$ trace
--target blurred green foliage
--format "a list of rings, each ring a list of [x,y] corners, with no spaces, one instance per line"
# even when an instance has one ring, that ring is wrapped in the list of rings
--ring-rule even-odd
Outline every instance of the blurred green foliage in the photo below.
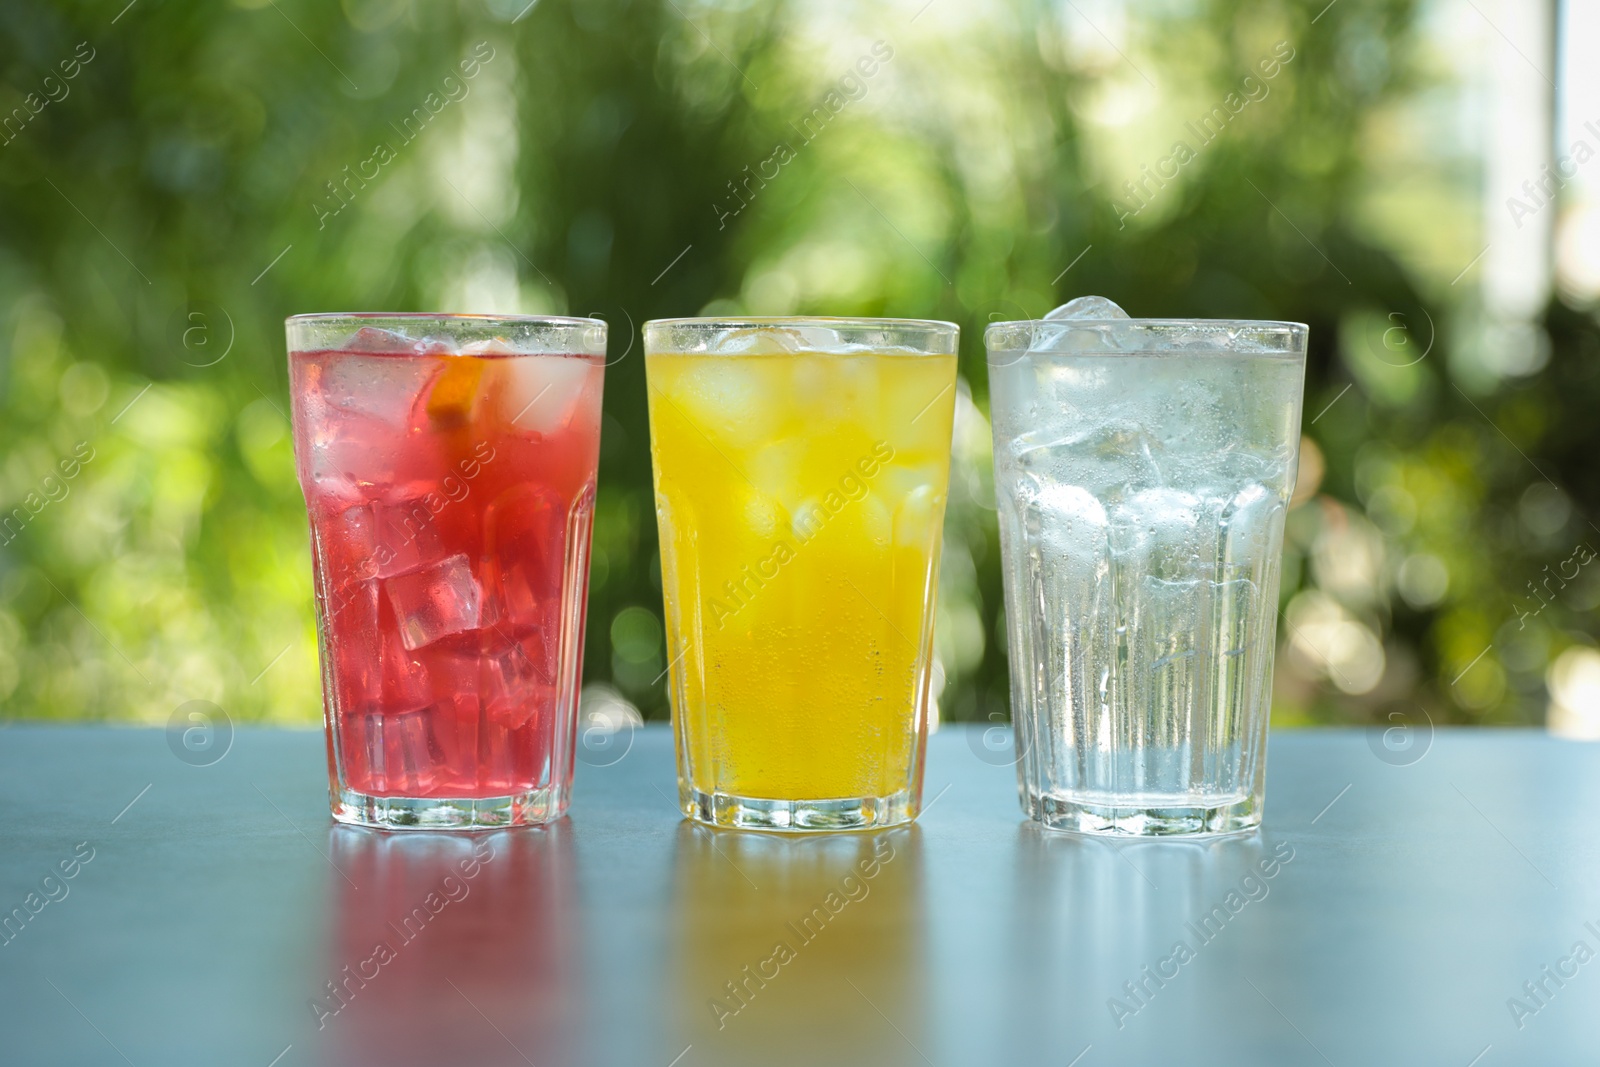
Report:
[[[1570,644],[1594,644],[1600,566],[1532,596],[1596,531],[1600,333],[1589,310],[1553,306],[1518,374],[1482,354],[1497,336],[1449,277],[1473,256],[1471,178],[1418,159],[1407,118],[1439,79],[1412,0],[1347,0],[1324,12],[1285,0],[1199,0],[1126,6],[1113,39],[1072,3],[815,5],[677,0],[372,0],[95,5],[62,1],[0,9],[0,207],[0,503],[14,521],[0,536],[0,698],[7,716],[163,721],[184,700],[213,699],[238,719],[310,722],[320,714],[305,518],[290,459],[282,317],[338,309],[595,313],[612,324],[585,678],[610,681],[651,717],[666,714],[659,581],[638,328],[646,318],[707,312],[862,314],[946,318],[962,324],[963,389],[938,622],[945,718],[1004,717],[1007,687],[981,336],[987,321],[1035,316],[1083,292],[1111,295],[1136,315],[1286,318],[1311,324],[1306,468],[1286,550],[1278,721],[1364,721],[1421,705],[1438,721],[1539,721],[1547,663]],[[1157,100],[1143,134],[1113,117],[1137,98]]]

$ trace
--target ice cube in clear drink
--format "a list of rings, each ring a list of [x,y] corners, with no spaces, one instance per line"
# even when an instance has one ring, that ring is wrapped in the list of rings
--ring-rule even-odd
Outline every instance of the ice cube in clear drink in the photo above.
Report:
[[[1090,320],[1104,320],[1129,319],[1127,312],[1109,298],[1089,295],[1076,298],[1051,310],[1043,317],[1049,321],[1077,319]]]
[[[1081,486],[1109,505],[1144,489],[1163,484],[1163,449],[1159,438],[1147,433],[1137,423],[1112,419],[1085,431],[1061,435],[1064,426],[1045,426],[1038,431],[1020,434],[1013,443],[1020,467],[1045,479]]]
[[[1025,528],[1047,554],[1054,566],[1071,569],[1094,569],[1108,553],[1108,520],[1106,510],[1101,501],[1085,488],[1025,474],[1017,479],[1016,491],[1023,510]]]
[[[1111,545],[1113,554],[1126,565],[1150,576],[1169,581],[1192,578],[1197,573],[1202,555],[1201,530],[1203,511],[1201,501],[1193,494],[1179,490],[1158,487],[1139,491],[1112,509]]]

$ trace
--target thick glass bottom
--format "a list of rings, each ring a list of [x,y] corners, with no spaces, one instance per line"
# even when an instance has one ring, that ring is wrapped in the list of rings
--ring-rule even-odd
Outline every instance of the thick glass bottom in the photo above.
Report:
[[[1251,797],[1215,804],[1110,805],[1086,802],[1058,794],[1030,794],[1026,802],[1029,815],[1049,829],[1096,835],[1132,836],[1207,836],[1250,832],[1261,823],[1262,807],[1259,798]]]
[[[394,830],[475,830],[546,824],[562,817],[567,812],[570,788],[564,784],[507,796],[479,798],[417,798],[372,796],[346,789],[341,789],[334,800],[332,815],[338,822]]]
[[[724,793],[704,793],[679,780],[680,807],[684,814],[695,821],[718,827],[795,833],[866,830],[908,824],[915,818],[920,807],[920,798],[909,788],[884,797],[790,800],[779,800],[745,797]]]

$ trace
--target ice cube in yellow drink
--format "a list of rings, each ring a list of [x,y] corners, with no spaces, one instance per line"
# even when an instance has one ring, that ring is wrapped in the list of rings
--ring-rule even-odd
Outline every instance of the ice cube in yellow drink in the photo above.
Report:
[[[956,372],[955,355],[886,350],[806,351],[786,346],[769,354],[685,354],[647,350],[649,404],[674,718],[685,806],[716,807],[745,799],[780,801],[856,800],[878,803],[918,796],[929,693],[933,608],[948,472]]]

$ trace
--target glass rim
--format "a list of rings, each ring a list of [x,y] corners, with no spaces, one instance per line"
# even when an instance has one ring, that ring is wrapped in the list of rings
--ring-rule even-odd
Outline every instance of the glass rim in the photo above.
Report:
[[[988,324],[984,332],[985,349],[990,353],[1020,351],[1027,355],[1143,355],[1147,354],[1198,355],[1203,349],[1241,356],[1305,358],[1310,329],[1307,324],[1281,320],[1147,318],[1076,318],[1058,319],[1013,320]],[[1086,334],[1129,340],[1129,347],[1116,345],[1091,349],[1065,348],[1061,343],[1065,337]],[[1143,347],[1139,343],[1159,345],[1164,339],[1174,341],[1192,340],[1193,344],[1181,344],[1174,350]],[[1264,347],[1241,347],[1240,343],[1252,337]],[[1192,338],[1171,338],[1176,333],[1194,334]]]
[[[928,332],[959,331],[959,325],[950,321],[905,318],[830,316],[740,316],[736,317],[683,317],[646,320],[643,328],[648,330],[653,327],[715,331],[746,328],[797,326],[827,326],[863,329],[920,329]]]
[[[1071,328],[1081,326],[1119,326],[1134,328],[1143,326],[1182,327],[1276,329],[1291,333],[1309,331],[1308,324],[1285,320],[1209,319],[1201,318],[1130,318],[1103,318],[1039,319],[1011,320],[992,322],[986,326],[985,334],[998,329],[1034,326]]]
[[[355,320],[378,320],[460,322],[468,324],[511,323],[536,325],[545,324],[556,326],[610,326],[605,321],[597,318],[545,315],[432,312],[320,312],[295,314],[285,317],[285,324],[304,323],[330,323]]]

